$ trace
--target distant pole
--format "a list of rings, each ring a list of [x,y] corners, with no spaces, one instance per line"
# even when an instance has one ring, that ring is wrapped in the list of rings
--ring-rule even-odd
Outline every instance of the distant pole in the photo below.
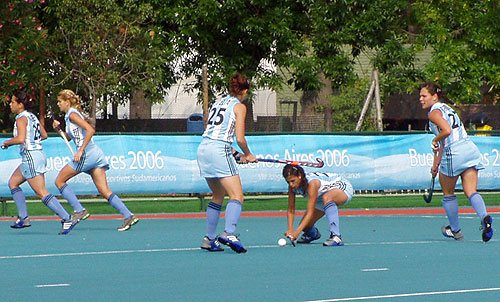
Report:
[[[369,92],[367,96],[358,121],[355,131],[359,132],[361,128],[367,111],[375,89],[375,82],[373,79],[370,87]]]
[[[383,131],[382,118],[381,106],[379,90],[379,83],[378,74],[377,70],[374,70],[373,73],[375,84],[375,97],[376,111],[377,127],[379,131]]]
[[[207,66],[205,63],[202,68],[202,78],[203,98],[203,115],[204,129],[206,129],[207,121],[208,117],[208,113],[209,107],[208,109],[209,102],[208,81],[208,73]]]

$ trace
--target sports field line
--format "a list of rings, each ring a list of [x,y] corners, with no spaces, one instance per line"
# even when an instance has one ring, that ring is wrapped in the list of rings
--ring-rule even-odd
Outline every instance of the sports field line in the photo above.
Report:
[[[36,258],[61,257],[78,256],[98,255],[121,254],[146,253],[168,253],[173,252],[196,251],[204,252],[198,247],[191,247],[187,248],[177,248],[155,249],[124,250],[98,251],[79,252],[69,253],[36,254],[26,255],[10,255],[0,256],[0,259],[13,259]],[[383,242],[345,243],[345,246],[391,245],[418,244],[447,243],[449,241],[443,240],[431,240],[427,241],[409,241]],[[270,245],[259,245],[247,246],[247,249],[276,248],[294,248],[290,246],[281,247],[276,244]],[[465,240],[468,242],[483,242],[480,240]],[[500,241],[500,239],[492,239],[490,242]],[[308,244],[310,246],[321,245],[323,244]]]
[[[443,208],[408,208],[386,209],[359,209],[339,210],[339,214],[342,216],[373,216],[396,215],[442,215],[446,214]],[[141,219],[167,219],[172,218],[176,219],[183,218],[206,218],[206,212],[201,212],[199,213],[169,213],[147,214],[137,214],[136,216]],[[255,212],[242,212],[241,217],[286,217],[286,211],[257,211]],[[123,216],[119,215],[92,215],[87,219],[123,219]],[[55,216],[42,216],[38,217],[30,217],[31,220],[60,220],[60,218]],[[459,214],[475,214],[474,208],[459,208]],[[500,207],[488,207],[487,209],[488,213],[500,213]],[[10,217],[0,217],[0,221],[9,221],[13,219]],[[303,216],[306,211],[297,211],[295,216]],[[221,213],[221,217],[224,217],[224,213]]]
[[[392,298],[409,297],[422,296],[443,295],[453,294],[468,293],[479,292],[496,291],[500,291],[500,287],[495,287],[493,288],[489,288],[467,289],[455,290],[443,291],[425,292],[421,292],[401,294],[384,295],[376,296],[372,296],[356,297],[332,299],[319,300],[315,300],[301,301],[304,302],[326,302],[349,301],[369,300],[384,299]]]

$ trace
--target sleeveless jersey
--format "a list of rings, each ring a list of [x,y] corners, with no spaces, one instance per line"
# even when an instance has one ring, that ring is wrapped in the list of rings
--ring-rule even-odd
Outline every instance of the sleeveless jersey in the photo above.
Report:
[[[40,127],[41,127],[40,123],[37,117],[32,113],[27,111],[23,111],[16,116],[16,122],[14,125],[14,129],[13,133],[15,138],[18,133],[17,124],[17,120],[22,117],[26,117],[27,120],[25,141],[21,144],[19,146],[20,153],[24,153],[26,151],[38,150],[42,150],[41,135]]]
[[[438,102],[433,105],[430,109],[429,114],[434,110],[440,110],[443,118],[447,121],[451,128],[451,134],[446,138],[442,141],[444,142],[443,147],[450,147],[453,143],[467,139],[468,137],[467,133],[459,117],[451,107],[444,103]],[[429,120],[429,125],[432,132],[437,136],[440,130],[438,126]]]
[[[207,122],[207,126],[202,136],[208,138],[216,140],[224,141],[230,143],[234,141],[235,128],[236,116],[233,109],[236,104],[241,102],[235,97],[229,95],[224,98],[215,102],[211,107],[209,112],[209,116]]]
[[[312,173],[307,173],[305,178],[309,181],[316,179],[320,180],[320,186],[318,190],[318,197],[325,193],[333,189],[339,189],[345,191],[347,185],[345,180],[340,176],[336,173],[329,173],[316,172]],[[308,197],[308,193],[301,188],[293,189],[294,193],[303,195],[304,197]]]
[[[76,146],[76,150],[78,151],[82,145],[84,141],[85,138],[86,130],[71,122],[70,120],[70,116],[73,112],[74,113],[78,114],[84,120],[84,116],[76,109],[72,107],[68,110],[68,111],[65,116],[66,127],[66,131],[74,142]],[[87,148],[92,147],[95,145],[93,141],[93,139],[92,138],[87,146]]]

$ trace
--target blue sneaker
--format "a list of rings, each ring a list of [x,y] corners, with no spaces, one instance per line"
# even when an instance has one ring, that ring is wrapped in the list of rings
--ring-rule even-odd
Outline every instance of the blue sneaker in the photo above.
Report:
[[[200,247],[200,248],[205,249],[211,252],[224,251],[220,244],[216,239],[212,240],[211,240],[206,236],[205,236]]]
[[[247,251],[246,249],[238,239],[237,235],[231,234],[227,234],[225,230],[218,238],[218,241],[223,244],[227,245],[234,251],[238,253],[246,253]]]
[[[330,237],[323,244],[323,246],[343,246],[344,244],[342,239],[340,235],[338,235],[331,233]]]
[[[62,225],[62,228],[60,232],[59,231],[59,235],[65,235],[69,233],[79,221],[80,220],[75,219],[75,217],[71,216],[70,215],[70,220],[63,220],[61,221]]]
[[[314,228],[316,231],[316,236],[310,236],[309,233],[307,234],[304,232],[301,237],[297,240],[297,243],[304,244],[306,244],[318,239],[320,239],[321,235],[319,231],[315,226]]]
[[[487,215],[483,218],[482,223],[482,240],[485,242],[487,242],[492,238],[493,234],[492,224],[492,220],[491,216]]]
[[[21,219],[22,218],[18,216],[15,222],[11,226],[11,228],[18,229],[28,227],[32,226],[31,225],[31,223],[29,217],[26,216],[25,218]]]

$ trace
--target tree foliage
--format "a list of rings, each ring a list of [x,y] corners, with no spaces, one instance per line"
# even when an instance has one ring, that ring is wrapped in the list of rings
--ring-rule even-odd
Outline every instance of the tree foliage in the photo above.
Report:
[[[47,44],[46,38],[47,32],[40,21],[41,7],[44,1],[22,0],[0,1],[0,118],[0,124],[3,124],[4,128],[11,127],[6,125],[9,114],[7,103],[14,92],[19,89],[23,88],[34,97],[37,95],[40,84],[48,76],[42,69],[41,64],[45,57],[43,52]]]

